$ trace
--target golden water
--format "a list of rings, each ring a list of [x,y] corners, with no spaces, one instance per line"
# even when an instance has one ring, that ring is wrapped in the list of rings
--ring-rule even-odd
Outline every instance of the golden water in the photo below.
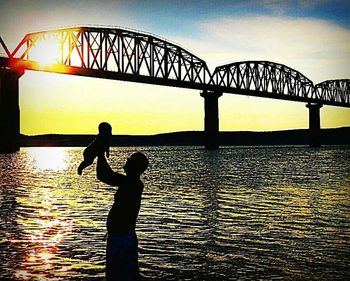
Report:
[[[233,147],[212,151],[189,147],[158,147],[154,148],[113,148],[109,161],[116,170],[120,170],[130,153],[141,149],[149,158],[151,165],[144,177],[145,189],[137,229],[139,240],[140,267],[144,278],[150,280],[350,280],[350,147],[325,147],[318,149],[303,147]],[[22,148],[19,153],[0,155],[0,280],[104,280],[105,222],[116,189],[96,181],[94,166],[87,168],[82,176],[77,176],[76,169],[81,159],[82,148]]]

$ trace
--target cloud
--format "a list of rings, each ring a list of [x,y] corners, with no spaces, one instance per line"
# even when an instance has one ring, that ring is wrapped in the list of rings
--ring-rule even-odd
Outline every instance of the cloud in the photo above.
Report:
[[[257,4],[265,8],[270,10],[275,14],[283,14],[287,8],[288,8],[292,1],[290,0],[257,0]]]
[[[303,73],[316,83],[327,79],[350,78],[350,70],[348,66],[350,62],[350,30],[328,21],[310,18],[293,18],[274,16],[259,16],[256,17],[222,18],[198,23],[198,28],[203,36],[199,39],[180,38],[175,39],[185,46],[190,46],[194,53],[206,61],[211,68],[234,61],[255,60],[267,60],[285,64]]]
[[[340,2],[342,1],[320,0],[298,0],[298,4],[302,7],[305,8],[311,8],[328,3],[333,2],[336,4],[336,2]]]
[[[281,15],[286,13],[288,9],[296,8],[297,9],[311,9],[319,7],[319,6],[331,3],[334,5],[341,3],[342,3],[342,1],[336,0],[256,0],[256,5],[260,6],[266,9],[271,10],[273,14],[277,15]]]

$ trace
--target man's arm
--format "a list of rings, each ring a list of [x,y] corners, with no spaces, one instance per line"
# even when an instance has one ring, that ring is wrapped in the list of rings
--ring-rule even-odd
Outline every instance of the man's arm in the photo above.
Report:
[[[109,158],[110,152],[110,146],[109,145],[107,146],[105,152],[106,150],[106,154],[107,158]]]
[[[103,153],[100,153],[100,154],[97,159],[97,164],[96,171],[97,179],[107,184],[114,186],[118,186],[122,185],[125,181],[127,177],[123,175],[113,171],[107,162],[107,161]]]

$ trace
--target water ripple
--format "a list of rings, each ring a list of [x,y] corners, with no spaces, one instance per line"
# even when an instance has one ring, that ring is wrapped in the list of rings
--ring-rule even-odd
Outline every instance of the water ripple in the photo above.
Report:
[[[246,147],[224,148],[217,151],[209,151],[188,147],[156,147],[152,148],[113,148],[110,159],[112,166],[119,171],[129,154],[137,150],[143,150],[150,159],[151,165],[144,177],[145,189],[137,228],[141,271],[146,280],[349,280],[350,248],[350,147],[324,147],[316,150],[305,147]],[[81,160],[82,148],[25,148],[18,153],[0,156],[0,261],[0,278],[15,280],[104,280],[105,240],[105,220],[113,199],[114,189],[95,180],[95,165],[85,169],[82,178],[76,174],[76,168]]]

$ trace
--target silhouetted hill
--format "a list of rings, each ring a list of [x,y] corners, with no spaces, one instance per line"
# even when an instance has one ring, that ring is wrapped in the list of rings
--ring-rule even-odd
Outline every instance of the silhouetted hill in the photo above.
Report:
[[[219,137],[221,146],[239,145],[308,145],[308,129],[298,129],[296,130],[275,131],[267,132],[236,131],[228,132],[220,132]],[[152,135],[114,135],[112,139],[112,146],[204,146],[204,132],[200,131],[185,131],[183,132],[177,132]],[[45,135],[29,136],[21,135],[20,146],[87,146],[95,137],[95,135],[69,135],[49,134]],[[343,127],[332,129],[322,129],[320,134],[321,144],[326,145],[350,145],[350,127]]]

